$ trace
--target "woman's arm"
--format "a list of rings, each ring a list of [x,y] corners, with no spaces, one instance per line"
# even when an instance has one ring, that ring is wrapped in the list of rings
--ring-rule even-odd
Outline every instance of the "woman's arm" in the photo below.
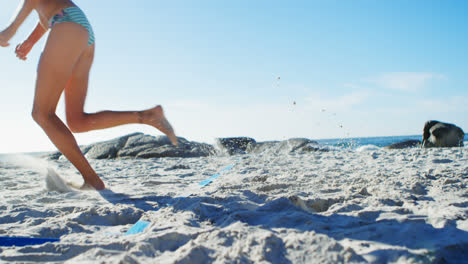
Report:
[[[30,14],[36,7],[38,2],[37,0],[24,0],[17,14],[14,19],[8,27],[4,30],[0,32],[0,45],[3,46],[7,46],[9,45],[8,41],[15,35],[18,29],[23,23]]]
[[[37,42],[47,31],[41,24],[40,22],[39,22],[34,30],[30,35],[23,43],[18,45],[16,48],[15,53],[16,53],[18,58],[25,60],[28,58],[26,57],[31,50],[32,48]]]

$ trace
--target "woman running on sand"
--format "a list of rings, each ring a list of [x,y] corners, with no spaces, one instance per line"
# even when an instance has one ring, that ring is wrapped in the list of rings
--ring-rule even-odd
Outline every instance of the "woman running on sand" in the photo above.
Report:
[[[84,113],[84,106],[88,85],[89,72],[92,64],[95,50],[95,41],[93,31],[84,13],[71,0],[24,0],[13,22],[4,30],[0,32],[0,46],[9,47],[9,40],[14,36],[18,29],[34,9],[39,16],[39,21],[36,27],[27,39],[16,47],[15,52],[17,57],[22,60],[26,60],[28,54],[37,41],[50,29],[49,35],[38,65],[37,76],[32,117],[42,128],[61,153],[75,166],[84,178],[84,187],[90,186],[98,190],[106,188],[104,184],[81,152],[72,132],[77,133],[135,123],[151,125],[167,135],[173,144],[177,146],[177,139],[171,126],[165,117],[161,106],[141,111],[105,111],[94,113]],[[65,91],[66,117],[68,128],[56,115],[56,107],[63,91]]]

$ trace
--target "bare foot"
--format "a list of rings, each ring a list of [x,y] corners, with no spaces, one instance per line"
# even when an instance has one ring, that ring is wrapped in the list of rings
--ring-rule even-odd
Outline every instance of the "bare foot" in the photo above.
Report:
[[[150,125],[156,128],[162,132],[169,137],[170,140],[174,146],[178,146],[177,138],[172,127],[166,118],[165,119],[164,113],[162,107],[159,105],[151,109],[144,111],[142,117],[142,123]]]
[[[97,190],[101,190],[105,189],[105,185],[103,181],[98,177],[92,180],[90,179],[85,179],[85,181],[83,185],[80,189],[84,190],[93,189]]]

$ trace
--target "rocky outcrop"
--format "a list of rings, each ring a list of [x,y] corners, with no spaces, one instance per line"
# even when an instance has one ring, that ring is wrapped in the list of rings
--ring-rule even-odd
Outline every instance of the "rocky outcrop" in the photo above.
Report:
[[[104,142],[101,142],[81,147],[83,154],[90,159],[104,159],[127,158],[149,158],[172,157],[181,157],[185,158],[192,157],[203,157],[215,154],[215,148],[211,145],[205,143],[191,142],[183,138],[178,138],[179,146],[177,147],[172,145],[168,137],[164,136],[152,136],[141,133],[135,133]],[[62,156],[60,152],[49,154],[48,159],[58,159]]]
[[[217,154],[226,154],[230,155],[245,154],[257,154],[265,152],[280,153],[300,153],[318,151],[328,151],[327,147],[320,145],[315,141],[303,138],[297,138],[281,141],[273,141],[257,143],[254,139],[245,137],[229,138],[217,138],[217,148],[209,144],[189,141],[184,138],[178,138],[179,146],[175,148],[166,136],[152,136],[141,133],[135,133],[111,140],[80,147],[86,158],[95,159],[155,158],[172,157],[190,158],[188,157],[204,157]],[[56,152],[45,156],[49,159],[55,160],[64,158],[60,152]]]
[[[408,140],[404,141],[392,144],[384,147],[384,148],[389,149],[403,149],[407,148],[420,147],[421,145],[421,141],[417,140]]]
[[[85,157],[93,159],[105,159],[116,158],[120,149],[124,148],[129,138],[141,136],[143,134],[131,134],[122,137],[107,141],[93,144],[93,145],[86,146],[81,148],[82,151],[85,155]]]
[[[275,141],[257,142],[251,138],[242,137],[240,138],[221,138],[217,139],[217,144],[219,148],[230,155],[237,154],[258,154],[267,151],[275,153],[298,153],[320,151],[328,151],[328,148],[318,144],[317,142],[309,139],[303,138],[294,138],[282,141]]]
[[[424,126],[423,133],[423,138],[422,145],[424,148],[437,147],[459,147],[463,146],[464,134],[463,130],[457,126],[453,124],[445,123],[433,120],[426,122]]]

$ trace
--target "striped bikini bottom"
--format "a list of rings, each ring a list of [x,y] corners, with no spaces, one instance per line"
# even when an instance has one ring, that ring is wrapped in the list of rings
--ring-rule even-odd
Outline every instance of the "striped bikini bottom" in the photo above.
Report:
[[[51,28],[56,24],[64,22],[73,22],[82,25],[87,30],[89,35],[88,44],[89,46],[93,44],[95,41],[94,33],[90,24],[87,18],[81,9],[77,7],[69,7],[64,9],[54,16],[49,20],[49,28]]]

